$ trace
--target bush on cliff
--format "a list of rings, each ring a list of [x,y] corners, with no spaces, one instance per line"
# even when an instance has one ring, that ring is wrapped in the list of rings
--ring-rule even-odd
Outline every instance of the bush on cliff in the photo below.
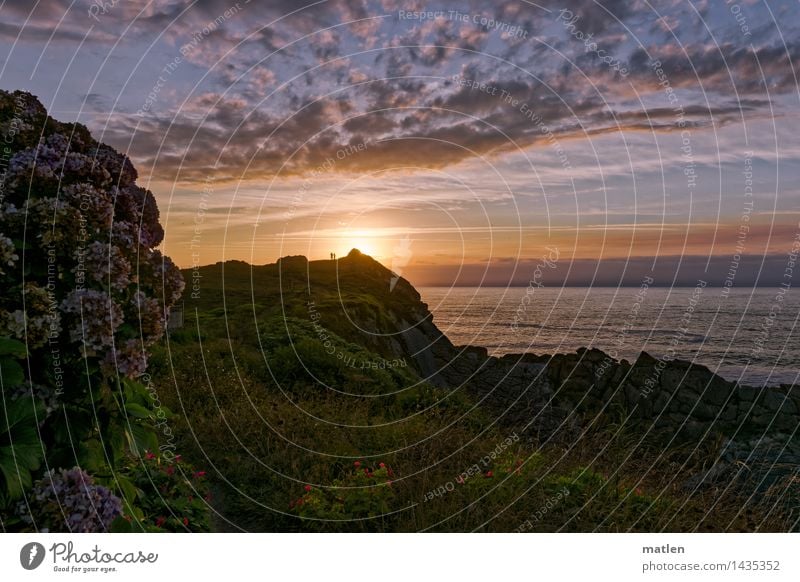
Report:
[[[85,126],[54,121],[35,97],[27,93],[0,91],[0,133],[3,137],[0,192],[0,362],[2,369],[2,417],[0,421],[0,515],[4,530],[99,531],[110,529],[112,518],[124,513],[135,525],[143,516],[129,468],[133,459],[140,460],[147,450],[159,450],[152,393],[137,380],[146,369],[149,349],[164,335],[167,311],[179,299],[185,282],[172,261],[157,249],[164,235],[153,193],[136,185],[137,174],[127,157],[93,139]],[[56,508],[69,503],[87,510],[67,517],[40,500],[48,499]],[[103,515],[90,511],[95,497],[108,498]]]

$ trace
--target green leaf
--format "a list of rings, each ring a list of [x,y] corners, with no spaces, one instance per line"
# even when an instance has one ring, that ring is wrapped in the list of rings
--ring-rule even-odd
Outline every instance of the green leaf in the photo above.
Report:
[[[79,459],[83,468],[90,473],[99,473],[107,469],[106,455],[101,442],[97,439],[89,439],[80,444],[79,451]]]
[[[132,529],[131,523],[121,515],[112,522],[110,530],[113,533],[131,533]]]
[[[130,397],[136,395],[140,396],[144,398],[149,398],[149,392],[146,386],[139,381],[128,378],[123,378],[122,383],[124,387],[126,397]]]
[[[131,451],[134,455],[141,456],[147,451],[156,451],[159,447],[158,438],[154,429],[150,426],[139,424],[133,424],[126,433]]]
[[[0,360],[0,377],[2,380],[3,387],[9,387],[19,385],[23,383],[25,379],[24,374],[24,370],[16,360],[6,357],[2,357]]]
[[[109,461],[112,465],[116,465],[117,461],[125,455],[125,447],[127,435],[124,428],[115,424],[111,424],[105,433],[104,439],[106,444]]]
[[[31,472],[38,469],[44,456],[39,437],[37,419],[43,412],[42,405],[23,398],[14,401],[6,400],[0,419],[0,491],[6,499],[18,499],[24,491],[32,486]]]
[[[18,466],[14,461],[13,457],[9,457],[0,452],[0,479],[3,483],[4,491],[4,497],[13,500],[22,497],[23,492],[31,487],[33,482],[30,471]]]
[[[135,502],[138,496],[138,491],[132,480],[118,473],[116,476],[116,482],[122,494],[122,498],[132,504]]]
[[[141,419],[145,419],[151,417],[151,412],[141,405],[130,402],[125,405],[126,413],[130,416]]]
[[[24,358],[27,354],[27,349],[24,343],[14,339],[6,337],[0,337],[0,355],[10,355],[19,358]]]

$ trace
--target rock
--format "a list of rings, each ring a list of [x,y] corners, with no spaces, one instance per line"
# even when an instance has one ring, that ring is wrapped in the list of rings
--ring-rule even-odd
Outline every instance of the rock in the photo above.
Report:
[[[767,388],[739,386],[714,374],[708,368],[683,360],[660,360],[643,351],[634,362],[618,361],[598,349],[582,348],[571,354],[512,354],[498,358],[490,356],[486,347],[454,346],[435,325],[429,309],[409,282],[401,278],[390,292],[391,271],[364,254],[353,252],[338,261],[306,261],[304,257],[285,257],[278,262],[281,268],[307,274],[313,288],[330,284],[332,275],[345,296],[348,290],[360,297],[370,295],[377,300],[348,306],[347,317],[354,315],[359,326],[375,331],[366,338],[331,329],[350,340],[366,343],[377,352],[407,359],[422,377],[442,387],[464,387],[481,397],[482,405],[503,413],[501,421],[519,427],[530,425],[530,434],[548,438],[557,432],[566,438],[572,430],[579,431],[591,419],[594,427],[602,429],[604,420],[612,421],[613,415],[596,417],[601,410],[635,412],[639,431],[655,427],[666,442],[676,436],[676,442],[692,444],[706,435],[735,438],[726,454],[730,456],[753,448],[746,440],[751,437],[777,433],[792,434],[800,423],[800,391],[797,387]],[[699,477],[698,483],[713,480],[721,469],[713,465],[709,473]],[[791,452],[785,458],[795,459],[800,449],[795,435]],[[326,321],[345,320],[341,317],[325,315]]]
[[[681,431],[683,437],[692,440],[697,440],[704,436],[709,428],[709,423],[707,423],[695,420],[688,420]]]
[[[789,414],[793,414],[797,412],[797,408],[792,400],[788,398],[786,394],[781,393],[776,390],[770,390],[765,393],[762,405],[769,410],[781,411]]]
[[[746,402],[755,402],[761,394],[762,390],[761,388],[757,388],[745,386],[738,387],[737,394],[739,399]]]
[[[725,407],[721,415],[720,416],[720,420],[727,422],[731,422],[736,420],[738,415],[738,409],[736,405],[730,404]]]
[[[715,405],[720,406],[725,405],[735,391],[736,385],[716,376],[713,376],[703,397]]]

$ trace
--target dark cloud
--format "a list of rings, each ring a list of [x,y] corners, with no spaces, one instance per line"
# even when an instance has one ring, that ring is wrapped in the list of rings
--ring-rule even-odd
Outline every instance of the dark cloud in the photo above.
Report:
[[[630,58],[630,69],[638,81],[654,86],[659,82],[653,71],[652,61],[659,61],[669,83],[674,88],[700,89],[727,94],[733,93],[766,95],[766,90],[779,93],[797,90],[800,61],[800,42],[794,40],[785,47],[781,44],[766,45],[759,47],[733,45],[729,43],[720,46],[712,45],[696,45],[680,48],[673,46],[649,47],[647,51],[641,48],[636,50]]]
[[[578,17],[576,24],[578,28],[588,34],[598,34],[603,33],[610,29],[621,27],[620,23],[635,13],[637,3],[630,0],[569,0],[565,2],[560,0],[554,0],[544,5],[556,12],[564,11],[562,18],[572,17]]]
[[[145,117],[112,117],[106,133],[115,144],[126,149],[133,133],[132,154],[159,176],[192,180],[214,170],[229,178],[239,178],[245,166],[249,177],[301,174],[352,142],[369,142],[368,151],[335,164],[339,171],[361,171],[401,165],[439,168],[474,157],[533,147],[557,139],[576,139],[620,131],[672,131],[676,126],[674,111],[664,106],[663,88],[651,67],[650,58],[658,59],[672,88],[705,91],[681,97],[687,127],[700,128],[718,126],[767,112],[774,103],[768,96],[795,90],[800,43],[793,38],[786,48],[774,38],[754,47],[745,42],[679,44],[661,41],[673,28],[698,18],[675,3],[659,7],[663,17],[658,21],[648,3],[620,0],[544,0],[538,5],[511,0],[490,3],[474,0],[446,3],[350,0],[280,0],[234,4],[227,0],[187,0],[155,3],[137,0],[116,3],[95,23],[87,17],[88,3],[73,6],[65,1],[39,3],[23,31],[23,38],[42,45],[55,29],[54,46],[83,39],[82,32],[93,26],[90,43],[108,43],[135,18],[134,33],[126,46],[129,51],[163,33],[161,50],[176,51],[201,29],[210,28],[159,98],[158,113]],[[398,19],[397,10],[453,9],[526,29],[531,34],[524,42],[473,22],[447,18],[419,21]],[[556,22],[562,8],[578,18],[575,26],[631,70],[624,79]],[[18,0],[4,3],[0,38],[15,38],[30,10],[29,3]],[[455,83],[452,74],[494,87],[494,95]],[[96,90],[85,101],[98,110],[113,103]],[[201,89],[192,85],[195,66],[208,82]],[[537,115],[535,122],[521,110],[520,103]],[[501,94],[509,95],[518,105],[503,100]],[[236,14],[220,19],[237,5]],[[645,40],[648,51],[634,45]],[[636,32],[629,35],[621,21]]]
[[[81,42],[87,38],[87,31],[74,28],[61,27],[56,29],[46,25],[44,26],[29,24],[25,25],[21,24],[0,23],[0,41],[12,43],[31,43],[42,44],[50,42],[54,42],[58,43],[62,42],[73,43]],[[110,36],[102,35],[106,40],[110,40]]]

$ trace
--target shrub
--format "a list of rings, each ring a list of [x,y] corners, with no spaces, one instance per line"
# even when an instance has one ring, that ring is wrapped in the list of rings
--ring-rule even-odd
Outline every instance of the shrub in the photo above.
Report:
[[[106,487],[95,484],[94,479],[77,467],[69,470],[51,470],[35,483],[32,493],[28,500],[28,506],[20,504],[20,514],[24,523],[40,531],[75,533],[93,533],[109,531],[114,520],[122,514],[122,502]]]
[[[360,461],[355,461],[352,468],[345,471],[341,479],[336,479],[331,487],[319,488],[308,485],[304,486],[304,494],[290,502],[290,510],[300,518],[328,521],[340,521],[345,525],[354,520],[379,517],[391,511],[391,504],[395,497],[393,471],[383,463],[371,468]],[[314,523],[308,523],[308,527],[314,527]]]
[[[3,375],[0,438],[0,512],[13,515],[12,504],[23,497],[40,470],[42,455],[51,468],[80,466],[89,473],[62,470],[41,477],[27,499],[32,524],[47,523],[50,530],[91,531],[108,527],[112,493],[94,480],[117,488],[112,478],[132,455],[140,455],[145,448],[157,448],[153,404],[145,387],[135,381],[146,369],[149,349],[163,336],[168,310],[179,299],[185,283],[176,266],[157,249],[164,235],[153,193],[136,185],[137,174],[127,157],[94,140],[84,125],[55,122],[36,98],[27,93],[0,91],[0,131],[10,156],[0,183],[0,367]],[[51,505],[69,488],[80,490],[97,502],[108,500],[108,504],[80,506],[75,523],[70,513],[63,516],[60,527]],[[14,360],[27,358],[25,367]],[[92,518],[84,510],[97,512]],[[78,495],[69,498],[78,503]]]
[[[209,515],[209,504],[211,500],[205,472],[196,470],[189,464],[183,461],[180,455],[168,458],[147,452],[142,458],[132,460],[124,472],[135,490],[130,500],[126,499],[126,511],[132,530],[183,532],[206,532],[210,530]],[[116,529],[127,528],[124,524],[118,523]]]

